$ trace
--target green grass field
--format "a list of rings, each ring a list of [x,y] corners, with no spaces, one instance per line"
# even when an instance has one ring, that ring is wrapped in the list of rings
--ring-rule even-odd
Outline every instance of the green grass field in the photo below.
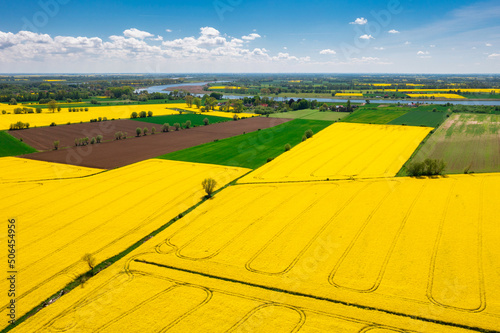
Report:
[[[198,146],[175,152],[158,157],[164,159],[191,162],[214,164],[243,167],[254,169],[266,164],[268,158],[275,158],[284,152],[284,147],[288,142],[292,147],[302,142],[302,137],[307,129],[312,129],[315,134],[332,124],[332,122],[317,120],[310,120],[296,119],[289,122],[270,128]]]
[[[387,124],[398,125],[421,126],[433,127],[438,128],[445,119],[448,114],[447,112],[438,112],[426,111],[414,110],[416,111],[411,111],[395,119]]]
[[[342,122],[360,123],[373,124],[386,124],[406,114],[408,110],[402,108],[396,107],[363,107],[353,112],[350,116],[343,118]]]
[[[181,125],[190,119],[192,126],[196,125],[197,126],[204,125],[203,121],[206,117],[208,119],[210,124],[212,124],[227,121],[232,121],[232,119],[228,118],[195,114],[181,114],[175,115],[155,116],[151,117],[131,119],[136,121],[152,123],[162,125],[165,123],[169,123],[171,127],[175,123],[180,123]]]
[[[307,110],[300,110],[271,114],[270,117],[279,118],[303,119],[312,120],[338,121],[351,114],[346,112],[330,112],[332,111],[324,112],[319,112],[319,110],[305,109]]]
[[[5,131],[0,131],[0,157],[11,156],[15,156],[19,155],[33,153],[38,151],[31,147],[12,136]]]
[[[427,158],[438,159],[443,159],[446,164],[445,173],[453,174],[462,173],[466,170],[470,172],[482,173],[489,172],[500,172],[500,115],[474,114],[464,114],[454,114],[447,119],[424,144],[412,158],[410,162],[415,161],[420,162]]]

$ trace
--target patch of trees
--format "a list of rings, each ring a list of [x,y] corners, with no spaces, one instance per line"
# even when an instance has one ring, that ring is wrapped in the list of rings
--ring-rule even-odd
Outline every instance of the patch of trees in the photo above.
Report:
[[[20,121],[17,121],[19,122],[10,125],[10,130],[17,130],[28,129],[30,125],[29,123],[24,123]]]
[[[442,175],[445,169],[446,165],[443,160],[435,159],[430,159],[428,158],[421,162],[413,162],[408,165],[407,170],[407,174],[412,177],[425,176],[433,176]]]

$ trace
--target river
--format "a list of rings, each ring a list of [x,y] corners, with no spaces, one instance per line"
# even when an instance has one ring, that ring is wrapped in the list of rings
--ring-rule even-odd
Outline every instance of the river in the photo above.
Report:
[[[425,100],[418,101],[430,104],[442,104],[451,103],[457,105],[477,105],[500,106],[500,100],[493,101],[475,100],[459,100],[447,101]],[[171,87],[190,86],[203,85],[214,82],[198,82],[196,83],[188,83],[154,86],[146,88],[136,89],[136,92],[145,90],[150,93],[159,92],[165,92],[164,89]],[[383,104],[396,104],[398,103],[405,104],[413,102],[417,102],[417,100],[404,100],[382,99],[370,99],[370,103]],[[321,98],[305,98],[308,100],[316,100],[319,102],[325,102],[342,103],[347,101],[347,99]],[[228,99],[240,99],[246,97],[252,97],[250,96],[228,95],[223,95],[223,98]],[[352,103],[363,103],[363,100],[351,100]],[[275,99],[279,101],[284,100],[284,98],[276,97]],[[299,99],[301,97],[292,97],[295,99]],[[216,81],[219,82],[230,82],[228,81]]]

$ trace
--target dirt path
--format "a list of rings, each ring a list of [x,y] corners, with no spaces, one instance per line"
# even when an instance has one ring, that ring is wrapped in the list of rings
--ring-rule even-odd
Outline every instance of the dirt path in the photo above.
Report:
[[[106,169],[110,169],[123,166],[165,154],[221,139],[275,126],[291,120],[285,119],[256,117],[242,120],[221,123],[174,132],[162,133],[136,138],[130,138],[125,140],[115,141],[81,147],[75,147],[54,151],[47,151],[25,155],[21,157],[38,160],[62,163],[74,165]]]

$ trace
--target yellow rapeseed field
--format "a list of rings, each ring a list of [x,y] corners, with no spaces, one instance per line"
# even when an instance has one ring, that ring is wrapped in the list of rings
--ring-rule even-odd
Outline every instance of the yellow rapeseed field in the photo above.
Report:
[[[220,89],[218,90],[225,89],[230,89],[235,90],[244,89],[246,88],[234,86],[211,86],[213,87],[209,87],[209,89]]]
[[[497,94],[500,93],[500,89],[489,88],[481,89],[468,89],[456,88],[453,88],[449,89],[412,89],[412,92],[442,92],[448,92],[453,91],[451,92],[456,92],[459,90],[462,92],[483,93],[489,93],[493,92]],[[392,89],[387,89],[384,91],[390,92],[401,91],[405,91],[407,90],[399,89],[400,90]]]
[[[10,125],[19,121],[30,123],[30,127],[39,126],[48,126],[53,122],[57,124],[75,123],[84,122],[88,122],[92,119],[102,118],[107,117],[108,120],[115,119],[129,119],[133,112],[152,111],[154,116],[162,115],[179,114],[172,109],[177,104],[152,104],[148,105],[133,105],[111,106],[89,107],[87,112],[69,112],[67,108],[63,108],[60,112],[50,112],[45,108],[41,114],[13,114],[13,109],[20,106],[11,106],[5,110],[12,114],[0,114],[0,130],[9,129]],[[0,109],[4,108],[3,104]]]
[[[376,125],[345,123],[335,123],[301,144],[251,173],[241,179],[239,183],[300,181],[355,178],[394,177],[432,128],[386,125]]]
[[[236,115],[241,118],[243,117],[248,118],[258,116],[258,114],[250,113],[239,113],[220,111],[211,111],[203,112],[195,106],[189,107],[184,103],[176,103],[174,104],[169,104],[169,108],[174,114],[178,114],[180,109],[182,112],[182,110],[204,115],[221,117],[228,118],[232,118]]]
[[[20,182],[69,178],[83,177],[98,173],[105,170],[64,164],[47,162],[14,157],[2,157],[0,160],[0,183],[15,182]]]
[[[41,180],[0,183],[0,217],[3,222],[15,217],[17,226],[17,268],[19,279],[16,298],[18,318],[90,268],[81,259],[87,253],[92,254],[98,263],[119,253],[201,200],[205,194],[200,183],[209,176],[217,181],[218,188],[249,171],[249,169],[153,159],[87,177],[61,180]],[[35,170],[23,168],[16,170],[19,174],[9,177],[20,179],[25,175],[28,179],[38,172],[34,164]],[[1,317],[6,319],[7,292],[1,295]],[[0,290],[8,291],[8,282],[5,277],[0,280]],[[7,264],[7,245],[0,255],[0,260]],[[7,235],[0,232],[0,244],[6,244]]]
[[[154,244],[145,244],[110,268],[24,323],[14,332],[41,331],[108,332],[129,331],[132,327],[138,331],[211,332],[365,332],[373,333],[414,332],[466,332],[456,325],[496,331],[500,322],[500,283],[496,277],[500,268],[499,230],[496,213],[499,199],[500,174],[450,176],[432,179],[414,179],[410,178],[306,183],[237,185],[226,189],[156,236]]]
[[[336,93],[335,96],[338,97],[363,97],[363,94],[359,93]]]
[[[456,99],[466,99],[466,97],[456,94],[452,94],[449,93],[445,94],[408,94],[406,95],[412,98],[433,98],[431,97],[437,98]]]

